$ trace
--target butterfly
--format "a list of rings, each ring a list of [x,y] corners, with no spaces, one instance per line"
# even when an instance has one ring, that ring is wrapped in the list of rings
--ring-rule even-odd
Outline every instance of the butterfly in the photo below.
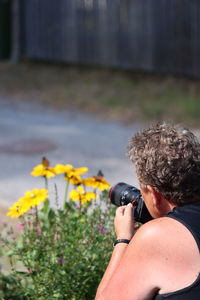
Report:
[[[50,163],[48,159],[45,157],[43,157],[42,160],[42,165],[45,167],[49,167]]]

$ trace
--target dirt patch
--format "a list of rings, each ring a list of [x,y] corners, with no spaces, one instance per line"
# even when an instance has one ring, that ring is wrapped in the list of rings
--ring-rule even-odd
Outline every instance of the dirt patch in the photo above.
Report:
[[[99,115],[103,118],[120,121],[124,123],[129,123],[134,121],[149,120],[160,120],[167,119],[190,124],[199,124],[200,106],[200,89],[199,80],[194,80],[183,78],[177,78],[167,75],[157,75],[137,73],[131,71],[127,71],[99,68],[89,68],[77,66],[72,66],[64,64],[40,63],[26,61],[17,64],[13,64],[5,62],[0,64],[1,81],[0,82],[0,96],[8,99],[39,102],[43,105],[43,110],[47,106],[51,106],[58,110],[65,108],[73,108]]]

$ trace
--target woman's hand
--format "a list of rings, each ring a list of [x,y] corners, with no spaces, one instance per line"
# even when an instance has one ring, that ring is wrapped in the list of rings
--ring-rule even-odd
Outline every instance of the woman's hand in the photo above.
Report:
[[[133,218],[133,209],[134,209],[131,203],[129,203],[129,204],[125,206],[121,206],[117,208],[114,222],[117,239],[130,239],[133,237],[135,229],[135,222]]]

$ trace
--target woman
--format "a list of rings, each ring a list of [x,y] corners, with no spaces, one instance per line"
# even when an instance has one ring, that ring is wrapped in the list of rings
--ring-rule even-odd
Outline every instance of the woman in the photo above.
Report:
[[[135,165],[141,192],[147,208],[154,219],[141,226],[138,231],[134,234],[133,208],[131,204],[120,207],[116,210],[115,224],[116,238],[121,241],[116,242],[110,262],[97,290],[96,300],[125,300],[168,299],[172,300],[179,299],[200,299],[200,257],[199,253],[200,245],[200,144],[194,135],[188,130],[175,125],[164,124],[158,124],[135,135],[129,143],[128,154],[131,160]]]

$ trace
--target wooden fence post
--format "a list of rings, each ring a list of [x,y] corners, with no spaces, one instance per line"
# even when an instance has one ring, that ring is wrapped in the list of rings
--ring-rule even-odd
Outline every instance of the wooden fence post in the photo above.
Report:
[[[20,12],[21,5],[20,7],[21,1],[19,0],[12,0],[11,3],[11,21],[12,19],[11,26],[11,61],[15,62],[19,61],[20,58],[22,54],[21,51],[21,10]]]

